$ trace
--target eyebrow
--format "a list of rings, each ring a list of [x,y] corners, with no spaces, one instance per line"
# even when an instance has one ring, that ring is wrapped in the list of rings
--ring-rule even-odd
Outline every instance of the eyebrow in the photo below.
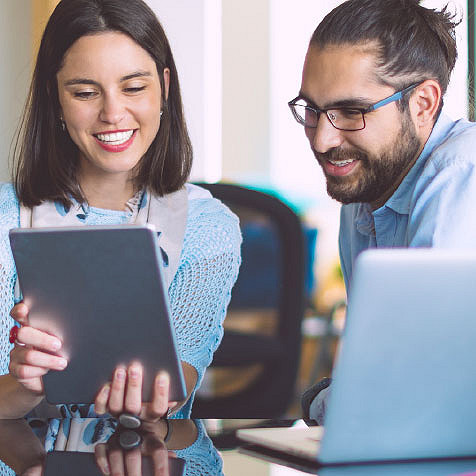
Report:
[[[75,78],[64,82],[65,86],[69,86],[82,84],[86,84],[99,86],[98,82],[91,79],[85,78]],[[120,78],[120,82],[124,82],[134,78],[143,77],[151,77],[152,73],[148,71],[137,71],[130,74],[124,76]]]
[[[309,105],[314,106],[320,109],[324,109],[324,110],[343,107],[364,108],[368,107],[373,104],[369,98],[359,97],[342,99],[337,101],[326,104],[321,107],[317,106],[313,101],[304,94],[300,92],[299,97],[300,97],[309,103]]]

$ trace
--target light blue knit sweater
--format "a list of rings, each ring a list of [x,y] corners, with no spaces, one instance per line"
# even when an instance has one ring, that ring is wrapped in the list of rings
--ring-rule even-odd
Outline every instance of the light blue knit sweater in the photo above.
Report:
[[[217,199],[202,197],[195,186],[188,186],[189,198],[188,217],[182,253],[178,270],[169,288],[170,303],[180,358],[194,367],[198,372],[197,389],[203,379],[204,371],[211,362],[213,355],[223,336],[223,322],[231,294],[231,290],[236,280],[240,263],[240,252],[241,236],[237,217]],[[9,331],[14,323],[9,313],[13,305],[13,291],[16,280],[16,272],[9,244],[8,233],[10,229],[19,226],[19,205],[13,187],[9,184],[0,184],[0,375],[8,373],[9,355],[12,346],[8,343]],[[91,207],[85,221],[87,225],[121,224],[129,222],[130,212],[99,209]],[[195,391],[189,401],[175,416],[179,418],[189,417]],[[72,416],[68,408],[67,415]]]

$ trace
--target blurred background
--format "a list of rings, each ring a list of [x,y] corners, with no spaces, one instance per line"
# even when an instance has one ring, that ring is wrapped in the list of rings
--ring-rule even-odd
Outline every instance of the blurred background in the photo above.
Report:
[[[344,314],[341,304],[346,298],[339,270],[337,244],[339,205],[327,196],[323,177],[300,126],[292,118],[287,104],[299,91],[303,61],[311,34],[324,15],[341,2],[334,0],[146,0],[163,24],[171,44],[180,77],[186,117],[192,140],[195,158],[191,180],[197,182],[220,182],[233,183],[264,192],[284,202],[301,220],[305,238],[305,262],[304,304],[299,364],[293,395],[297,395],[318,377],[330,374],[333,356]],[[2,127],[0,131],[0,181],[9,181],[9,152],[25,99],[39,39],[49,15],[57,4],[57,0],[2,0],[0,4],[0,106]],[[445,101],[445,110],[450,116],[474,119],[474,58],[474,22],[475,0],[452,0],[449,6],[464,18],[457,30],[459,58]],[[230,370],[213,369],[209,372],[202,388],[202,396],[206,399],[221,393],[234,392],[238,381],[256,378],[257,373],[235,366]],[[263,330],[269,324],[262,324],[261,317],[253,324],[254,310],[243,321],[243,315],[250,290],[242,289],[240,293],[238,328]],[[295,397],[286,409],[287,415],[297,415],[300,411]],[[424,0],[425,7],[440,8],[448,2],[443,0]],[[252,285],[255,292],[266,279],[259,278]],[[271,264],[265,272],[274,273],[276,268]],[[248,269],[249,283],[256,270]],[[264,284],[260,293],[270,293]],[[233,324],[233,315],[226,320]]]

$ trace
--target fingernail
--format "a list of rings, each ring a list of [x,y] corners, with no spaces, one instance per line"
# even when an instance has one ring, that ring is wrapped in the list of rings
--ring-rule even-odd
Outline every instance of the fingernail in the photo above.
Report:
[[[124,380],[126,376],[126,373],[124,369],[122,368],[121,368],[116,371],[116,378],[121,379],[119,380]]]
[[[169,381],[169,378],[167,374],[165,373],[163,373],[159,375],[158,381],[158,385],[162,387],[167,385]]]
[[[129,370],[131,379],[132,378],[139,378],[141,374],[141,369],[138,367],[131,367]]]
[[[60,349],[61,347],[61,341],[60,341],[56,339],[51,343],[51,349],[54,351],[56,351]]]
[[[58,366],[61,368],[59,369],[63,369],[67,367],[68,363],[66,359],[60,359],[58,363]]]
[[[110,391],[110,386],[108,385],[106,385],[102,390],[101,392],[104,397],[107,397],[109,395]]]
[[[102,470],[104,474],[109,475],[110,473],[110,471],[109,466],[107,462],[104,462],[102,466]]]

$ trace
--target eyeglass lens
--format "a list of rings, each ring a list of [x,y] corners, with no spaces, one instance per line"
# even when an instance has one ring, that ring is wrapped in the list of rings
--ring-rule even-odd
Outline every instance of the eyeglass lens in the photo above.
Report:
[[[364,118],[362,112],[356,109],[331,109],[326,112],[328,118],[334,127],[345,130],[359,130],[364,128]],[[292,105],[297,120],[306,127],[316,128],[320,114],[310,107],[298,104]]]

